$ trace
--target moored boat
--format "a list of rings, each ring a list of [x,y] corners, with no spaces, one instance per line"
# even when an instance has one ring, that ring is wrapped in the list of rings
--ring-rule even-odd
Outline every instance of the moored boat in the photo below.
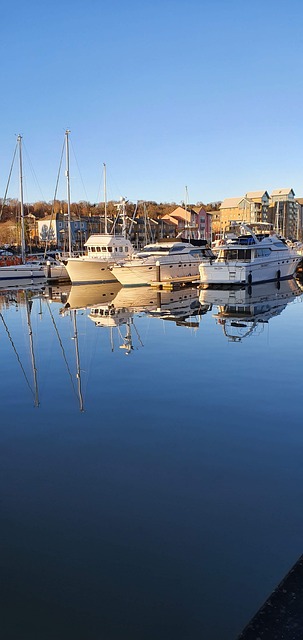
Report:
[[[122,235],[104,234],[95,234],[90,236],[85,244],[87,251],[85,255],[77,257],[71,257],[67,259],[66,268],[70,279],[73,284],[82,283],[104,283],[116,281],[116,277],[110,269],[115,263],[127,260],[132,254],[134,250],[130,241]]]
[[[268,235],[256,234],[246,225],[242,224],[243,233],[235,239],[229,241],[223,240],[217,250],[217,254],[215,260],[201,263],[199,270],[201,284],[205,285],[220,284],[246,284],[250,285],[257,282],[265,282],[292,278],[302,258],[295,249],[288,246],[286,242],[273,232]]]
[[[136,253],[128,261],[121,261],[113,266],[111,270],[114,275],[121,284],[125,286],[137,286],[148,285],[154,282],[162,281],[161,282],[179,279],[197,278],[199,273],[199,266],[201,262],[208,262],[214,258],[214,254],[208,246],[206,242],[201,246],[195,246],[189,242],[183,241],[160,241],[157,243],[146,245],[142,250]]]

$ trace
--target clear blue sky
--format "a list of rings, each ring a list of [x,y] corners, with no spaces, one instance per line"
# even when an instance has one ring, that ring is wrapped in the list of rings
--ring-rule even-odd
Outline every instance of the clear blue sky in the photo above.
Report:
[[[190,202],[220,200],[254,190],[292,187],[297,196],[302,196],[303,166],[302,142],[303,4],[300,0],[255,0],[251,2],[244,0],[55,0],[48,2],[18,1],[3,3],[1,11],[0,72],[2,93],[0,127],[0,196],[3,197],[15,144],[15,134],[22,133],[24,142],[25,201],[52,200],[54,193],[65,129],[71,129],[71,201],[88,200],[95,202],[103,199],[102,184],[103,161],[107,166],[109,200],[124,195],[134,202],[138,199],[181,202],[184,198],[187,184]],[[9,197],[18,196],[17,175],[12,181]],[[65,199],[65,179],[62,173],[58,196]]]

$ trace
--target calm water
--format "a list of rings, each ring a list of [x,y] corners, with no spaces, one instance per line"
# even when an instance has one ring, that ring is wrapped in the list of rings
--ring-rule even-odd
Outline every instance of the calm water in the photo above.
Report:
[[[1,489],[1,636],[7,640],[156,640],[234,639],[303,550],[303,520],[302,337],[303,315],[302,292],[294,282],[281,283],[280,290],[274,285],[257,285],[251,292],[203,291],[198,298],[196,289],[157,294],[148,289],[121,289],[117,286],[68,287],[43,293],[0,293],[1,399],[0,457]]]

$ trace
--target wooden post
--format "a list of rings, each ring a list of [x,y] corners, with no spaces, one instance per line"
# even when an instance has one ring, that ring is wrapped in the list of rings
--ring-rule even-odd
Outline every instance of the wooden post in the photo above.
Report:
[[[161,282],[160,271],[160,262],[158,261],[156,261],[156,280],[157,282]]]

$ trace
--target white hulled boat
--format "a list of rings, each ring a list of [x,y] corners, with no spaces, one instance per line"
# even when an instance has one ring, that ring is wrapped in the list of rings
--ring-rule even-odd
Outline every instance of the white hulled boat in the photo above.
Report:
[[[20,195],[20,209],[21,231],[21,264],[15,264],[11,266],[0,266],[0,287],[12,286],[17,283],[22,286],[22,282],[28,285],[38,279],[43,281],[45,278],[44,268],[40,265],[33,265],[25,263],[25,234],[24,215],[23,192],[23,179],[22,156],[22,136],[18,135],[17,140],[17,144],[19,152],[19,173]]]
[[[134,251],[131,242],[122,235],[102,234],[95,234],[90,236],[85,244],[87,252],[84,256],[67,258],[66,268],[70,279],[73,284],[82,283],[104,283],[116,281],[116,277],[110,269],[114,264],[128,259]]]
[[[26,264],[31,266],[33,268],[42,267],[47,280],[70,280],[64,263],[57,259],[52,257],[37,257],[33,256],[29,259],[27,259]]]
[[[114,275],[121,284],[125,286],[137,286],[148,285],[154,282],[172,280],[178,278],[197,278],[199,274],[199,265],[203,262],[209,262],[214,255],[206,243],[200,247],[184,241],[160,241],[157,243],[146,245],[142,250],[136,253],[128,261],[121,261],[113,266],[111,270]]]
[[[290,247],[277,235],[272,231],[270,235],[256,234],[245,224],[241,224],[242,229],[246,232],[233,240],[222,240],[220,245],[217,249],[217,256],[215,260],[201,263],[199,271],[201,284],[209,285],[214,284],[250,284],[258,282],[266,282],[289,278],[293,276],[299,263],[302,259],[298,252]]]

